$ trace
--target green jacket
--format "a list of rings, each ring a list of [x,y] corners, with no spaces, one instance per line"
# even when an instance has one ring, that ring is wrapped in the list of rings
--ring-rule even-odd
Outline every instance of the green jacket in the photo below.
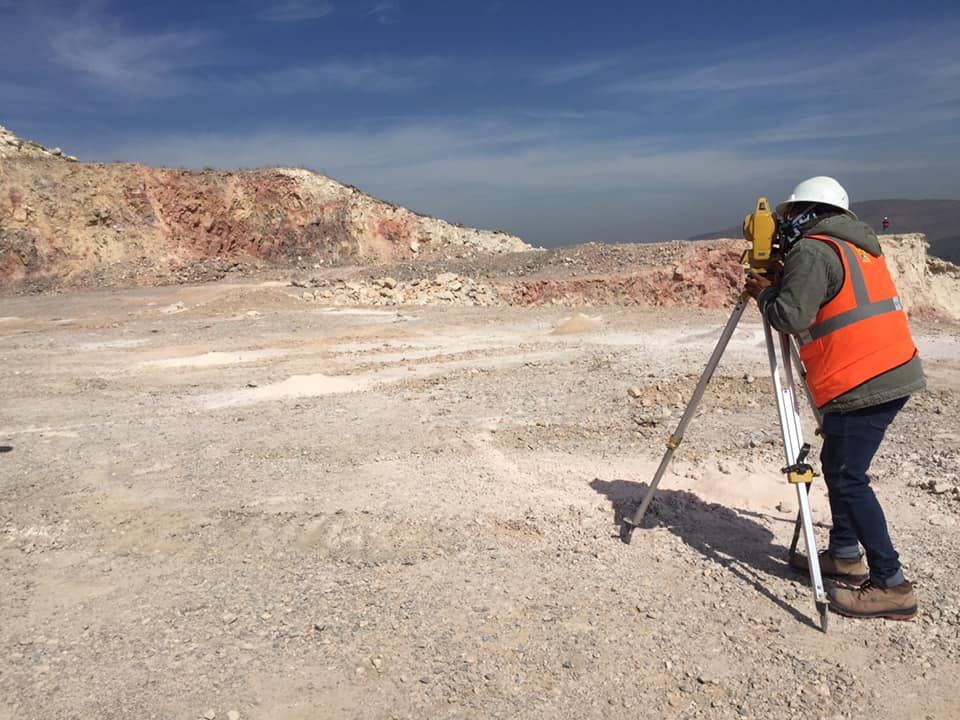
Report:
[[[832,248],[821,241],[803,237],[785,254],[782,277],[779,283],[763,291],[758,299],[759,310],[772,327],[785,333],[796,334],[812,325],[819,309],[838,293],[844,281],[842,263]],[[864,383],[825,405],[821,410],[825,412],[847,412],[872,406],[909,395],[925,387],[925,379],[918,354],[908,362]],[[838,214],[815,220],[803,234],[825,234],[850,242],[874,256],[883,255],[877,235],[867,224],[842,214]]]

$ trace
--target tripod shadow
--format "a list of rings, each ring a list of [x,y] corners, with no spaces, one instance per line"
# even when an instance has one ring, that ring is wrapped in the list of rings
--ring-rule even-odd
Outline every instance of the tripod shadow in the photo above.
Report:
[[[820,629],[811,619],[765,587],[762,581],[765,574],[797,582],[800,577],[785,561],[789,549],[773,541],[775,536],[767,527],[751,519],[766,517],[751,511],[732,509],[716,503],[707,503],[691,492],[659,489],[640,526],[634,530],[634,536],[647,528],[664,527],[705,557],[721,565],[801,623],[815,629]],[[631,517],[648,490],[648,484],[622,480],[605,481],[598,478],[590,482],[591,487],[610,501],[614,511],[614,524],[622,526],[624,517]]]

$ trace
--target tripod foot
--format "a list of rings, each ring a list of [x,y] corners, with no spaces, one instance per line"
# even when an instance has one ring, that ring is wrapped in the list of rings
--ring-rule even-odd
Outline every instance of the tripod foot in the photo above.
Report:
[[[827,602],[818,602],[817,606],[820,618],[820,625],[822,632],[826,633],[828,629],[829,607]]]
[[[631,519],[624,517],[621,522],[620,531],[620,540],[625,544],[630,544],[632,537],[632,533],[636,526]]]

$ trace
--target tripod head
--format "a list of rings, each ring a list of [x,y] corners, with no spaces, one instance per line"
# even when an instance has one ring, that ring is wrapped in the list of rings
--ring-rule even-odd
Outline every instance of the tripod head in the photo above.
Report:
[[[747,265],[753,271],[760,274],[768,274],[776,271],[780,264],[782,257],[779,234],[780,223],[775,213],[770,210],[769,203],[765,197],[760,197],[757,202],[755,211],[744,218],[743,226],[744,238],[750,243],[750,247],[741,255],[741,262]]]

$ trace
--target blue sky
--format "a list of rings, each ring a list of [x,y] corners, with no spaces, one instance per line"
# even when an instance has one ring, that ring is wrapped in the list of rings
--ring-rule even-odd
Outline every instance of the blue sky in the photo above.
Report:
[[[0,123],[18,134],[93,161],[129,160],[176,167],[305,166],[417,210],[469,225],[507,229],[539,245],[666,240],[736,224],[761,193],[780,200],[799,179],[816,174],[835,175],[854,199],[960,197],[960,2],[771,2],[564,2],[397,0],[240,0],[147,2],[0,0]]]

